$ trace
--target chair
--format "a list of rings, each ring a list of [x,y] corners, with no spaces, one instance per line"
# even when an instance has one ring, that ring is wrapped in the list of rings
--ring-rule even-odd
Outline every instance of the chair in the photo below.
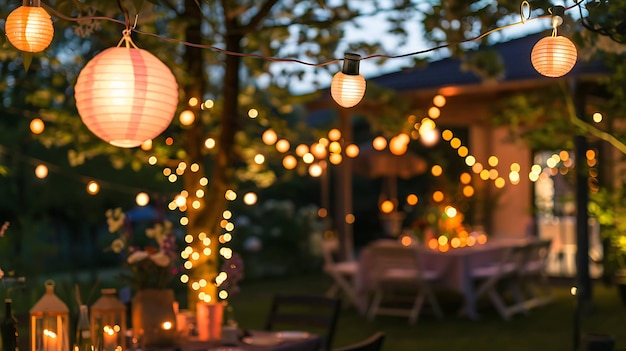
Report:
[[[472,279],[478,283],[475,299],[477,299],[484,295],[488,297],[500,315],[505,320],[509,320],[512,315],[518,312],[526,312],[523,299],[517,278],[520,267],[524,259],[525,251],[525,247],[519,246],[500,249],[500,259],[489,265],[472,268],[470,274]],[[505,285],[514,297],[515,303],[511,305],[507,305],[502,294],[501,285]]]
[[[339,243],[337,239],[325,239],[322,243],[322,248],[324,260],[324,272],[332,278],[333,282],[331,286],[326,293],[327,297],[333,298],[337,297],[342,293],[346,295],[349,303],[359,309],[359,300],[355,286],[355,280],[359,269],[357,261],[336,261],[335,256],[339,248]]]
[[[551,288],[546,271],[547,259],[552,242],[552,240],[538,240],[526,245],[525,260],[518,273],[520,285],[523,293],[526,293],[530,296],[525,301],[526,308],[528,309],[547,304],[553,301]],[[543,290],[541,295],[537,293],[536,288]]]
[[[427,300],[430,304],[436,317],[442,318],[443,314],[430,284],[439,279],[438,272],[420,269],[417,249],[413,247],[405,247],[397,245],[382,244],[368,247],[371,261],[375,263],[369,275],[374,293],[368,312],[368,319],[372,320],[378,315],[407,316],[411,325],[416,323],[423,304]],[[409,296],[410,306],[402,307],[397,298],[397,293],[405,293],[405,297]]]
[[[293,330],[297,328],[320,335],[322,342],[322,349],[330,351],[341,306],[341,300],[324,296],[304,295],[285,295],[280,294],[275,295],[265,325],[265,330],[271,331],[284,330]]]
[[[382,332],[377,332],[372,335],[366,339],[356,343],[342,347],[334,349],[334,351],[380,351],[386,335]]]

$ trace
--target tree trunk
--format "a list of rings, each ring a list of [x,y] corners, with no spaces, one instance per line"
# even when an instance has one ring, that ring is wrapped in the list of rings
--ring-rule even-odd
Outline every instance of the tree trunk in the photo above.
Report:
[[[192,248],[201,254],[200,260],[192,260],[193,269],[189,283],[188,300],[188,307],[193,309],[200,300],[200,293],[208,294],[211,302],[217,302],[217,289],[213,283],[215,277],[219,272],[219,238],[221,231],[220,222],[224,211],[228,205],[224,194],[232,185],[231,177],[234,161],[234,137],[239,128],[238,113],[239,78],[240,58],[228,54],[225,58],[225,72],[223,86],[223,108],[221,112],[220,125],[221,131],[219,136],[208,186],[202,186],[200,181],[209,172],[205,167],[202,152],[204,146],[205,132],[201,121],[198,117],[186,133],[185,148],[187,152],[188,166],[196,162],[201,168],[196,172],[186,171],[184,178],[185,189],[190,193],[187,202],[187,215],[189,222],[187,226],[187,233],[193,236]],[[204,90],[204,75],[202,53],[201,49],[187,47],[185,57],[190,77],[196,78],[185,87],[186,98],[197,97],[202,101],[202,94]],[[193,24],[188,27],[186,35],[188,41],[198,43],[202,41],[200,29],[201,15],[194,0],[186,0],[186,16]],[[226,50],[240,52],[241,35],[226,34]],[[208,284],[201,290],[193,290],[192,284],[202,279],[206,280]],[[210,243],[207,247],[200,238],[205,235],[210,239]],[[206,196],[198,198],[195,190],[204,190]],[[196,199],[202,205],[196,210],[192,205]],[[200,113],[200,106],[193,109],[197,117]],[[209,255],[202,254],[206,247],[211,250]],[[226,27],[233,28],[235,20]]]

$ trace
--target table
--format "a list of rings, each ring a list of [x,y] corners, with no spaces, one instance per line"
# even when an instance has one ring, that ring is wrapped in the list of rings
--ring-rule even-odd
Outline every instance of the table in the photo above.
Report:
[[[307,333],[305,337],[294,337],[278,338],[277,335],[281,332],[255,331],[251,331],[251,336],[261,336],[265,341],[269,337],[276,338],[275,342],[260,342],[259,345],[253,344],[247,344],[241,341],[236,345],[223,345],[218,341],[205,341],[189,340],[184,342],[177,348],[149,348],[142,351],[173,351],[177,350],[184,351],[318,351],[323,343],[319,335]]]
[[[459,248],[444,252],[429,249],[422,246],[414,246],[404,247],[408,250],[416,250],[419,258],[420,268],[437,272],[441,278],[435,286],[450,289],[458,292],[463,296],[464,304],[462,313],[471,319],[478,319],[476,304],[477,299],[474,282],[471,273],[474,268],[499,262],[509,248],[526,245],[529,241],[525,239],[513,239],[499,240],[495,239],[484,244],[471,247]],[[356,287],[360,302],[360,312],[366,311],[368,303],[368,296],[371,289],[368,274],[376,263],[370,259],[368,247],[364,248],[359,258],[359,272],[356,279]],[[396,240],[380,240],[370,245],[389,245],[402,246]]]

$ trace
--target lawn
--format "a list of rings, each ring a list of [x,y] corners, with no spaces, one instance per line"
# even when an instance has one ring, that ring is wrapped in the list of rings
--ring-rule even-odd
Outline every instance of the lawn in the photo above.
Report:
[[[532,310],[528,315],[516,315],[509,321],[503,321],[487,301],[481,301],[480,307],[481,319],[474,322],[456,314],[462,300],[456,294],[445,293],[440,296],[445,315],[444,320],[438,320],[425,310],[416,325],[409,325],[406,318],[381,316],[372,321],[367,320],[350,307],[343,309],[336,332],[334,347],[346,345],[362,339],[379,330],[384,331],[387,335],[383,349],[387,351],[407,350],[424,350],[435,351],[462,350],[466,351],[479,350],[546,350],[557,351],[574,349],[574,313],[575,299],[570,294],[570,285],[561,281],[554,285],[555,300],[552,304]],[[241,293],[231,298],[237,320],[242,328],[261,329],[272,297],[275,293],[299,293],[322,294],[329,285],[330,280],[322,276],[311,276],[286,279],[241,283]],[[616,350],[626,349],[626,308],[622,304],[615,288],[598,283],[594,285],[592,311],[582,318],[580,326],[581,334],[609,334],[616,338]]]

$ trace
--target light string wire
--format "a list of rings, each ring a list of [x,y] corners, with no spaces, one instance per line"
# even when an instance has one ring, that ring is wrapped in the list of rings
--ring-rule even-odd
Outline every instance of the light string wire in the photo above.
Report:
[[[0,154],[7,155],[12,155],[18,158],[18,160],[34,167],[41,165],[46,166],[50,172],[56,173],[79,182],[85,185],[89,183],[89,181],[96,181],[101,188],[111,189],[121,193],[125,193],[131,195],[135,195],[138,193],[143,192],[163,194],[162,188],[161,191],[155,187],[140,187],[112,182],[102,179],[73,172],[68,172],[65,167],[34,157],[25,154],[5,145],[0,144]],[[167,192],[173,194],[177,194],[174,192]]]
[[[125,26],[126,30],[134,32],[138,34],[150,36],[191,47],[203,49],[207,49],[228,55],[233,56],[261,59],[272,62],[296,63],[314,67],[322,67],[343,61],[344,59],[334,59],[320,63],[314,63],[292,58],[281,58],[266,56],[258,54],[237,52],[226,50],[216,46],[189,42],[184,40],[172,38],[149,32],[136,29],[137,15],[135,18],[135,25],[131,27],[129,16],[125,14],[126,22],[105,16],[96,16],[74,17],[67,16],[46,4],[42,2],[41,6],[52,13],[59,18],[70,21],[79,22],[87,20],[102,21],[107,21],[120,24]],[[535,20],[552,17],[551,14],[530,18],[532,10],[528,1],[523,1],[520,6],[520,21],[489,30],[475,37],[452,43],[448,43],[439,45],[426,49],[398,55],[376,54],[363,57],[361,60],[366,60],[378,58],[390,59],[403,58],[411,56],[415,56],[466,43],[480,40],[496,32]],[[580,0],[570,6],[565,8],[565,12],[579,6],[586,0]],[[523,14],[528,11],[527,17]],[[551,13],[551,8],[547,10]]]

